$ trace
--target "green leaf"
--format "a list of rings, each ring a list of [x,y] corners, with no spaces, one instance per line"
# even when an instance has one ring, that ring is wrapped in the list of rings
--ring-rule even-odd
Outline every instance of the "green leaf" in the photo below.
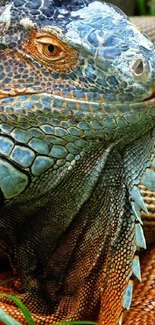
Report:
[[[151,0],[153,1],[150,1],[150,14],[154,16],[155,14],[155,0]]]
[[[20,299],[12,295],[8,294],[0,294],[0,297],[5,297],[11,299],[19,308],[25,317],[29,325],[35,325],[35,322],[34,322],[30,313],[26,307],[21,301]],[[12,323],[11,325],[13,325]]]
[[[138,10],[140,15],[146,15],[147,14],[146,9],[146,1],[144,0],[137,0],[136,5],[137,3]]]
[[[10,316],[5,313],[5,311],[2,311],[4,310],[0,308],[0,320],[3,321],[4,324],[9,325],[22,325],[17,321],[15,320]]]
[[[16,276],[9,278],[5,280],[2,282],[0,282],[0,286],[3,286],[8,283],[11,282],[11,281],[16,279],[18,277]]]
[[[11,299],[19,308],[25,317],[29,325],[35,325],[35,322],[34,322],[30,313],[26,307],[21,301],[20,299],[12,295],[6,294],[0,294],[0,297],[5,297]],[[1,308],[0,310],[0,320],[1,320],[7,325],[21,325],[20,323],[15,320],[10,316],[5,313]],[[56,325],[97,325],[97,323],[96,322],[88,321],[65,321],[63,322],[53,324]]]

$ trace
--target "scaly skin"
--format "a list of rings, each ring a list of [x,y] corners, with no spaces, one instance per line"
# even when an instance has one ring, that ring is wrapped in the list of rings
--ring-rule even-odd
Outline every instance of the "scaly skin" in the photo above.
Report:
[[[125,313],[124,318],[123,324],[126,325],[154,325],[155,315],[155,247],[152,247],[143,257],[141,261],[142,274],[142,282],[138,281],[136,281],[134,285],[134,289],[132,303],[130,310],[130,311]]]
[[[153,44],[131,24],[123,13],[106,4],[85,0],[74,1],[44,0],[31,1],[15,0],[5,6],[5,1],[1,1],[0,18],[0,131],[0,200],[0,246],[3,254],[8,256],[11,265],[21,281],[16,280],[9,290],[19,296],[33,314],[37,325],[67,320],[93,320],[98,318],[99,324],[108,325],[115,325],[121,322],[123,309],[130,307],[133,280],[129,279],[133,273],[140,278],[139,261],[138,257],[139,247],[146,248],[140,217],[141,209],[147,210],[138,189],[140,183],[155,191],[154,182],[155,102],[154,96],[155,76],[155,52]],[[5,299],[1,299],[0,306],[25,325],[26,322],[19,311]]]

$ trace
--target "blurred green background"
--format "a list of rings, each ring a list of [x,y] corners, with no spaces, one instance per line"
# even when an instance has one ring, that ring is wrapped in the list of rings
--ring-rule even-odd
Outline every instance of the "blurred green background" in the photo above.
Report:
[[[106,2],[110,2],[116,5],[122,9],[127,15],[155,15],[155,0],[107,0]]]

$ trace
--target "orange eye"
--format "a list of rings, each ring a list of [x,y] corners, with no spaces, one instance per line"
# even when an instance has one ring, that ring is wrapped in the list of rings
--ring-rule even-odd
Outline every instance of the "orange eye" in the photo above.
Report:
[[[78,60],[78,54],[75,49],[74,49],[69,45],[62,41],[64,40],[59,39],[60,35],[62,37],[61,33],[58,29],[58,31],[53,28],[54,34],[51,33],[43,30],[40,32],[34,30],[30,31],[29,32],[28,37],[25,43],[24,44],[24,49],[26,54],[27,52],[29,56],[32,57],[50,70],[55,71],[64,72],[73,70],[77,64]]]
[[[42,45],[43,53],[44,55],[49,56],[55,56],[59,55],[59,54],[61,51],[62,50],[58,47],[52,44],[44,44]]]
[[[39,54],[39,57],[41,54],[41,58],[45,60],[57,60],[62,54],[63,50],[61,46],[59,46],[58,41],[55,40],[48,36],[43,36],[45,37],[39,37],[38,39],[34,40],[35,47],[34,50],[37,50],[36,54]]]

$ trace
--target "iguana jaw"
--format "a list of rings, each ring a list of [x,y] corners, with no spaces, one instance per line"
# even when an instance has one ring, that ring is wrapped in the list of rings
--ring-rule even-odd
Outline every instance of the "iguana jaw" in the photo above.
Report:
[[[75,98],[72,92],[71,91],[68,97],[64,97],[62,94],[62,92],[41,90],[36,90],[34,85],[34,87],[33,88],[27,87],[29,88],[24,87],[18,88],[13,88],[8,91],[6,91],[0,90],[0,100],[4,98],[8,98],[22,95],[37,94],[46,94],[56,98],[57,97],[64,100],[65,101],[72,100],[72,102],[90,103],[96,105],[94,104],[99,104],[104,105],[113,106],[117,105],[118,107],[122,107],[127,105],[128,107],[138,105],[142,103],[144,103],[149,106],[151,105],[151,107],[154,106],[155,102],[155,91],[153,91],[151,95],[145,99],[142,100],[137,102],[126,102],[120,103],[119,101],[117,102],[112,103],[104,102],[104,97],[101,93],[100,95],[100,99],[97,101],[89,101],[87,98],[87,94],[85,94],[85,99],[80,98],[82,99]]]

